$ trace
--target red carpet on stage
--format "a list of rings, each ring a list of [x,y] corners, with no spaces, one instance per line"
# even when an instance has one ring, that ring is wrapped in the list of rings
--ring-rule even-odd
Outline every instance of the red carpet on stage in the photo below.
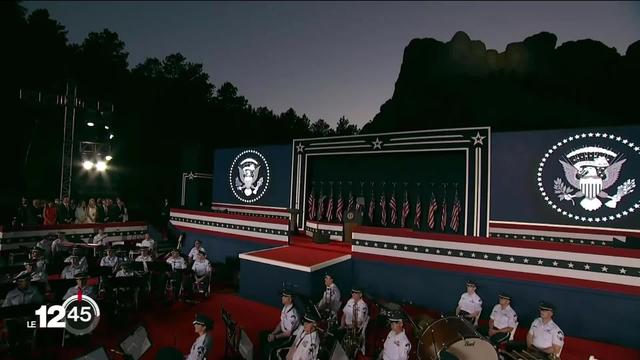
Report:
[[[261,262],[265,262],[275,264],[282,264],[289,267],[294,266],[298,266],[312,269],[319,266],[327,266],[330,264],[339,262],[349,259],[350,255],[333,251],[320,250],[299,246],[287,246],[271,249],[256,251],[250,253],[242,254],[240,258],[245,258]]]
[[[326,251],[332,251],[340,253],[351,253],[351,244],[338,241],[331,241],[326,244],[322,244],[314,243],[311,237],[303,235],[299,235],[295,236],[292,236],[291,241],[292,246],[309,248],[314,249]]]

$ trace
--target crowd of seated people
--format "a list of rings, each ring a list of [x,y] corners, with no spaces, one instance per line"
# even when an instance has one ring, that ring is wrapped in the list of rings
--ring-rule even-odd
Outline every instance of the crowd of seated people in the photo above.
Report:
[[[34,199],[29,202],[27,198],[23,197],[14,217],[11,224],[12,229],[20,229],[26,227],[33,227],[41,225],[70,224],[84,224],[118,222],[124,222],[128,221],[129,216],[127,208],[124,202],[119,198],[114,200],[107,198],[103,199],[101,198],[76,201],[67,197],[52,200]]]

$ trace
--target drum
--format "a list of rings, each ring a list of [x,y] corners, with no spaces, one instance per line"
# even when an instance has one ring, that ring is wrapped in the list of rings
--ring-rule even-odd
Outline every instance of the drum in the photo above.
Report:
[[[474,329],[473,325],[467,321],[457,317],[445,317],[429,323],[419,336],[419,341],[417,351],[419,360],[428,360],[447,359],[452,358],[460,360],[499,360],[497,351],[491,343]]]

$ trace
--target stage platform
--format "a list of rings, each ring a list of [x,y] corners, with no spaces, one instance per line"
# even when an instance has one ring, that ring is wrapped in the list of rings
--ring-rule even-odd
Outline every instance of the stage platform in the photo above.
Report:
[[[285,286],[295,293],[313,298],[320,298],[324,288],[323,281],[324,275],[329,272],[346,289],[351,287],[351,248],[350,244],[334,242],[327,244],[316,244],[310,238],[303,236],[296,236],[292,240],[290,245],[263,250],[253,251],[240,254],[240,296],[274,306],[280,306],[280,297],[277,292]]]

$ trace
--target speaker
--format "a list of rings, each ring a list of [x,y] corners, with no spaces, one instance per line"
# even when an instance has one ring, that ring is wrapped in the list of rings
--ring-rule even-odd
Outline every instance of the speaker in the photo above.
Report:
[[[330,235],[319,231],[313,233],[313,242],[315,243],[322,244],[326,244],[330,242]]]

